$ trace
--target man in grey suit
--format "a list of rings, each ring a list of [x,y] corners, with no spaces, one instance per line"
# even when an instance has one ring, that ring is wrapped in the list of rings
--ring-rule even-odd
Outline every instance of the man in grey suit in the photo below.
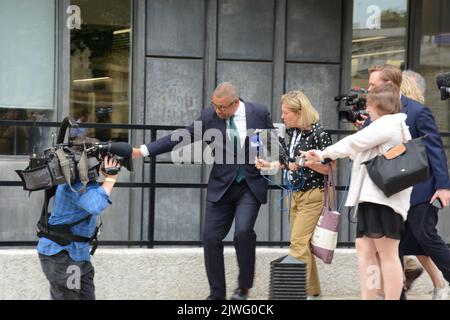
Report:
[[[225,300],[226,290],[223,245],[223,241],[235,221],[234,243],[239,267],[238,287],[230,299],[237,300],[246,300],[250,289],[253,285],[255,264],[256,236],[253,228],[261,205],[267,202],[267,191],[268,183],[256,168],[251,155],[251,146],[247,132],[257,129],[273,129],[273,124],[266,106],[241,100],[237,88],[229,82],[225,82],[218,85],[212,96],[211,106],[203,109],[199,118],[185,129],[191,138],[190,143],[203,138],[206,143],[214,145],[214,161],[207,188],[206,208],[203,238],[205,265],[210,287],[210,294],[208,300]],[[173,139],[174,135],[169,135],[133,150],[133,158],[144,156],[154,156],[173,150],[179,143],[179,139]],[[214,135],[204,133],[208,131],[219,133]],[[198,127],[202,127],[200,137]]]

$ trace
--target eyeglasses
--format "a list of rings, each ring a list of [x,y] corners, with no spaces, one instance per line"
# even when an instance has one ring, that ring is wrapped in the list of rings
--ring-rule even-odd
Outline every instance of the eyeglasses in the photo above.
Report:
[[[219,111],[224,111],[231,107],[237,100],[232,101],[228,106],[221,105],[217,105],[212,101],[210,102],[211,106],[212,106],[216,109],[221,110]]]

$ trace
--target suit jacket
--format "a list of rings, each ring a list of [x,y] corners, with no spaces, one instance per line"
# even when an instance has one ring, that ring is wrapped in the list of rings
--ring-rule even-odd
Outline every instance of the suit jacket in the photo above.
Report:
[[[414,186],[411,196],[411,206],[421,203],[429,202],[434,193],[437,189],[450,189],[450,184],[447,163],[447,159],[442,141],[433,116],[431,110],[427,107],[416,101],[402,95],[401,100],[403,107],[402,111],[407,115],[406,123],[409,127],[409,130],[413,139],[426,135],[428,137],[424,140],[431,170],[431,177],[427,180]]]
[[[436,125],[434,118],[430,109],[419,102],[408,98],[402,95],[401,100],[403,113],[407,114],[406,124],[408,125],[412,139],[427,135],[427,137],[424,141],[426,147],[429,163],[431,175],[429,179],[414,186],[411,196],[410,205],[412,206],[430,201],[434,193],[438,189],[450,189],[450,184],[448,172],[447,159],[441,138]],[[370,117],[364,122],[364,127],[370,124]]]
[[[190,143],[202,139],[213,147],[215,160],[209,178],[207,190],[207,200],[214,202],[219,201],[233,182],[238,169],[237,156],[234,151],[229,137],[226,131],[227,127],[226,121],[218,117],[213,107],[208,107],[203,110],[196,122],[185,128],[191,137]],[[268,182],[250,161],[255,159],[249,159],[249,140],[247,136],[243,147],[239,150],[242,156],[245,156],[245,163],[241,164],[246,181],[250,189],[260,203],[267,203],[267,194]],[[245,102],[247,130],[256,129],[269,129],[274,127],[269,113],[266,107],[255,103]],[[154,156],[171,151],[174,147],[180,143],[180,140],[172,141],[171,134],[146,145],[148,149],[150,156]],[[218,139],[214,132],[219,133],[222,139]],[[206,130],[211,130],[205,136],[204,135]],[[231,159],[231,165],[228,160],[227,163],[225,159]],[[201,131],[198,129],[201,122]]]

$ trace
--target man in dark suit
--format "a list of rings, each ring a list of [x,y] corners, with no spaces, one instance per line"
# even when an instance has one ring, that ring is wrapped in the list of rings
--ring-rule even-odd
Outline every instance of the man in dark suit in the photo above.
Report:
[[[265,106],[240,100],[237,88],[233,84],[225,82],[220,84],[213,93],[210,107],[203,109],[200,116],[196,122],[185,128],[191,138],[192,142],[204,138],[205,142],[213,146],[214,152],[214,164],[210,175],[207,189],[206,208],[203,236],[205,265],[210,287],[210,294],[207,299],[212,300],[225,300],[226,290],[223,249],[223,240],[228,233],[234,220],[235,224],[234,243],[239,269],[238,287],[230,298],[236,300],[245,300],[253,284],[255,263],[256,237],[254,226],[261,204],[267,203],[267,191],[268,183],[256,168],[249,153],[250,149],[247,132],[257,129],[268,129],[273,127],[269,112]],[[173,150],[177,145],[180,139],[174,139],[169,135],[151,143],[134,149],[132,157],[149,156],[154,156]],[[200,137],[198,127],[201,126],[201,135]]]
[[[401,111],[407,115],[406,123],[413,139],[418,137],[427,136],[424,140],[431,170],[431,177],[427,180],[414,186],[412,191],[409,210],[405,227],[405,235],[401,241],[399,249],[401,255],[420,255],[429,256],[443,274],[445,279],[450,283],[450,251],[445,243],[437,233],[438,209],[432,204],[435,199],[439,199],[445,208],[449,205],[450,197],[450,184],[447,165],[447,159],[442,141],[432,114],[429,108],[416,101],[402,95],[400,99],[403,107]],[[369,89],[391,82],[400,88],[402,77],[401,70],[390,65],[370,67]],[[370,119],[366,119],[365,127],[370,123]]]

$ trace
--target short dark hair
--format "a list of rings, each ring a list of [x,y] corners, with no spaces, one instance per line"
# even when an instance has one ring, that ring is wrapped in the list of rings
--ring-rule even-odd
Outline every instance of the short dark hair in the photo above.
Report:
[[[379,71],[380,73],[380,78],[385,82],[389,82],[389,81],[395,85],[399,88],[400,88],[402,81],[402,71],[397,67],[392,65],[386,64],[382,65],[375,65],[371,66],[368,70],[370,75],[371,73]]]

